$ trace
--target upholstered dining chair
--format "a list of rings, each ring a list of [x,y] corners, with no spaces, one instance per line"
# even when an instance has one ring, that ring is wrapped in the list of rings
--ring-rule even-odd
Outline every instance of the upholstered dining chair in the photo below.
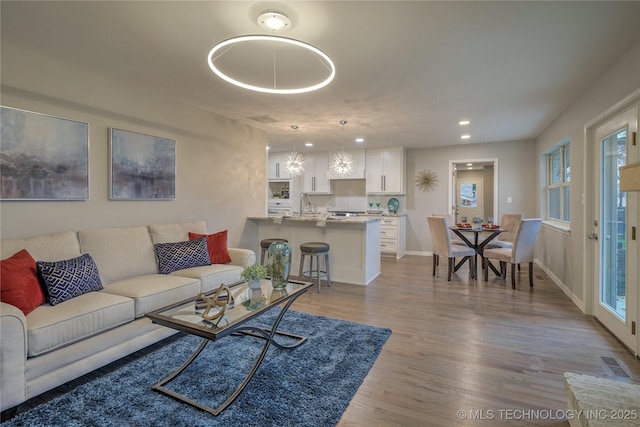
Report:
[[[451,243],[455,245],[460,245],[464,246],[465,244],[454,232],[448,229],[449,234],[451,239]],[[451,214],[445,213],[436,213],[431,215],[431,216],[442,217],[446,218],[448,226],[452,225],[454,222],[452,218]],[[439,263],[439,257],[436,257],[436,261],[438,265]]]
[[[516,230],[521,219],[525,219],[523,213],[510,213],[501,215],[500,227],[506,231],[499,234],[494,240],[487,244],[486,249],[496,248],[512,248]]]
[[[514,290],[516,285],[515,272],[515,265],[525,262],[529,264],[529,279],[530,287],[533,287],[533,260],[535,245],[541,223],[541,219],[538,218],[534,219],[522,219],[518,224],[514,238],[513,245],[511,248],[501,248],[485,249],[483,252],[483,265],[487,265],[487,263],[491,258],[500,262],[502,278],[506,280],[506,263],[511,264],[511,277],[512,287]],[[484,280],[488,282],[488,272],[489,268],[484,268]]]
[[[439,255],[448,258],[448,265],[447,280],[450,281],[452,273],[454,269],[454,261],[456,257],[468,257],[469,265],[469,273],[472,279],[473,277],[474,266],[476,253],[474,249],[464,245],[453,244],[449,232],[449,225],[446,217],[432,216],[428,216],[427,218],[432,240],[433,264],[433,276],[435,276]]]

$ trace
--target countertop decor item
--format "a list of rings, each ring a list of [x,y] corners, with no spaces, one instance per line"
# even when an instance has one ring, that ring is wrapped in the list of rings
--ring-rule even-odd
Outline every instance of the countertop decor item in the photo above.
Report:
[[[286,287],[290,271],[291,257],[291,249],[288,243],[284,242],[273,242],[269,248],[269,261],[268,270],[272,284],[275,289],[280,289]]]
[[[416,187],[420,189],[424,192],[428,192],[435,189],[439,180],[436,173],[430,170],[423,170],[418,172],[415,178]]]
[[[391,198],[388,202],[388,208],[389,212],[393,214],[397,213],[397,212],[399,208],[399,202],[397,198]]]
[[[262,279],[266,278],[268,274],[267,268],[259,264],[256,264],[245,267],[243,270],[240,277],[244,280],[248,282],[250,289],[257,289],[261,287],[261,283]]]

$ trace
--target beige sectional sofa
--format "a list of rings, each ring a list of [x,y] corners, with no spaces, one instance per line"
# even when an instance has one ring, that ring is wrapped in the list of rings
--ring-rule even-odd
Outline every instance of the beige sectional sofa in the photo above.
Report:
[[[25,316],[21,310],[9,304],[0,303],[0,410],[11,408],[31,398],[176,333],[174,330],[153,324],[143,314],[217,287],[222,283],[238,282],[243,267],[257,262],[252,250],[228,248],[232,263],[207,265],[175,271],[168,275],[160,274],[153,244],[189,240],[188,232],[208,234],[205,221],[195,222],[75,231],[68,231],[25,239],[1,240],[0,255],[3,260],[25,248],[36,261],[60,261],[74,258],[86,253],[90,254],[98,268],[104,290],[85,293],[54,306],[44,303]]]

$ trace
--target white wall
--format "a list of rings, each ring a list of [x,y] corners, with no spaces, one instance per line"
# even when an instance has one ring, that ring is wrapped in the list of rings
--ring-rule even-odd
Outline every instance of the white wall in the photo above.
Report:
[[[585,251],[585,237],[593,218],[590,212],[585,212],[585,206],[582,202],[583,194],[587,199],[590,194],[585,194],[587,184],[593,177],[592,170],[593,166],[586,160],[585,126],[640,87],[640,40],[630,50],[623,55],[572,104],[537,140],[536,156],[538,161],[537,194],[537,207],[542,216],[544,209],[544,165],[541,160],[545,152],[565,138],[571,138],[571,167],[570,234],[560,233],[548,228],[544,229],[538,242],[537,255],[573,300],[582,308],[585,300],[584,277],[585,268],[590,269],[590,262],[586,264],[583,255]]]
[[[522,141],[500,142],[479,144],[459,145],[447,147],[416,149],[407,150],[407,186],[406,207],[408,216],[407,225],[407,251],[413,253],[426,253],[431,251],[431,239],[425,217],[435,213],[448,212],[448,182],[449,164],[450,160],[498,158],[497,174],[498,192],[493,196],[498,198],[498,213],[494,216],[498,218],[505,213],[517,212],[522,213],[527,217],[537,216],[535,195],[536,183],[535,141]],[[437,174],[439,181],[434,191],[423,192],[414,186],[415,174],[424,169],[432,170]],[[514,200],[511,204],[506,204],[509,196]]]
[[[135,87],[61,63],[57,60],[2,43],[1,98],[2,105],[90,123],[90,199],[86,201],[1,201],[1,238],[26,237],[64,230],[137,225],[206,219],[210,232],[229,229],[229,245],[258,249],[256,225],[246,221],[246,216],[263,214],[266,201],[266,138],[263,132],[166,97],[161,93],[148,93]],[[176,201],[108,201],[109,150],[108,127],[113,127],[175,139],[177,144]]]

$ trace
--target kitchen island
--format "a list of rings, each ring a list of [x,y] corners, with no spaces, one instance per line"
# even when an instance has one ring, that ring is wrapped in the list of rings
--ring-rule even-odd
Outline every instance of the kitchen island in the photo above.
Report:
[[[358,217],[330,218],[323,222],[318,223],[318,219],[313,216],[295,216],[278,219],[267,216],[254,216],[247,219],[258,222],[259,228],[259,240],[270,238],[282,238],[288,240],[292,250],[292,259],[291,276],[298,276],[300,257],[300,244],[308,242],[324,242],[330,244],[330,254],[329,252],[331,280],[337,282],[361,285],[366,285],[380,274],[380,252],[381,222],[379,217],[372,217],[366,216]]]

